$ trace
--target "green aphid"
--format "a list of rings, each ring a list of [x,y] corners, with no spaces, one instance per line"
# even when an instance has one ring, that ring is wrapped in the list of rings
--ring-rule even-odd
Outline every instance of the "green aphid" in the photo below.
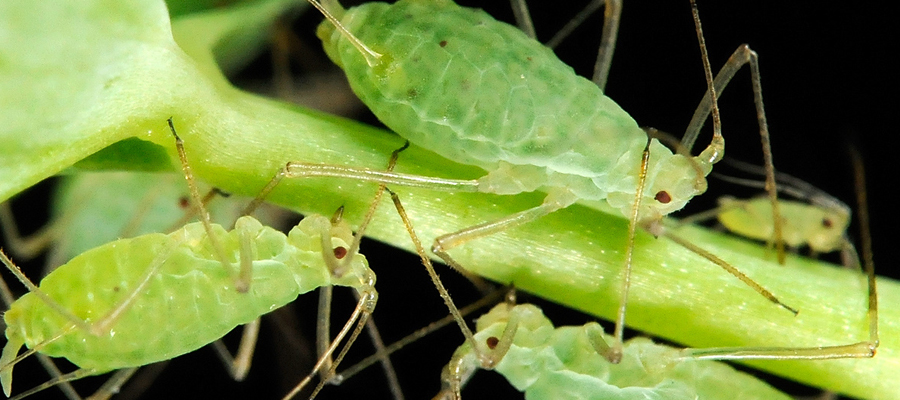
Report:
[[[595,83],[575,74],[572,68],[557,58],[552,51],[514,27],[498,21],[480,9],[463,8],[450,1],[401,0],[394,4],[366,3],[336,16],[344,27],[380,57],[369,59],[328,20],[319,26],[318,34],[330,58],[344,70],[354,91],[381,121],[413,144],[435,152],[451,160],[484,168],[489,173],[479,180],[478,191],[507,194],[545,189],[562,209],[578,200],[605,200],[628,218],[632,213],[643,150],[648,142],[647,135],[625,111],[602,93]],[[697,173],[708,174],[722,151],[716,143],[694,158],[673,153],[653,139],[639,220],[653,221],[682,208],[691,198],[707,190],[705,180]]]
[[[655,343],[646,338],[634,338],[625,343],[623,357],[619,365],[614,365],[596,352],[594,342],[612,340],[597,323],[591,322],[581,326],[554,327],[538,307],[528,304],[513,305],[499,304],[477,321],[476,341],[483,347],[498,346],[512,316],[518,323],[509,349],[493,369],[502,375],[517,389],[524,392],[527,399],[667,400],[764,399],[787,399],[791,398],[763,382],[724,363],[681,358],[680,350]],[[465,343],[456,350],[451,361],[443,371],[443,390],[437,398],[450,399],[456,398],[460,389],[477,370],[483,368],[470,344]]]
[[[420,176],[333,165],[290,163],[274,178],[324,176],[443,191],[506,194],[540,191],[548,193],[542,204],[508,216],[437,237],[431,250],[458,271],[466,271],[447,251],[465,243],[526,224],[580,201],[629,219],[614,344],[601,352],[607,360],[617,363],[621,355],[636,229],[639,225],[656,235],[667,237],[728,271],[770,301],[795,315],[799,312],[731,265],[708,252],[668,232],[661,224],[663,217],[679,209],[707,188],[706,177],[723,155],[724,145],[716,97],[741,66],[749,64],[751,71],[770,196],[775,198],[775,181],[758,73],[757,55],[746,45],[740,46],[716,78],[712,77],[695,3],[691,3],[708,89],[680,143],[676,141],[677,155],[658,141],[668,137],[642,130],[630,116],[604,94],[598,85],[577,75],[550,50],[512,26],[499,22],[481,10],[461,7],[448,0],[401,0],[393,4],[369,3],[346,10],[333,0],[323,4],[310,0],[328,19],[317,30],[329,57],[344,70],[355,93],[383,123],[410,142],[456,162],[478,166],[488,172],[482,178],[471,180]],[[846,345],[817,348],[784,348],[754,347],[691,349],[690,357],[710,359],[795,359],[872,357],[877,340]],[[711,142],[696,158],[688,154],[708,114],[713,114],[714,134]],[[472,334],[438,281],[432,278],[468,341],[474,346]],[[606,4],[605,24],[615,26],[621,3]]]
[[[836,208],[827,208],[803,202],[787,200],[779,200],[782,229],[782,238],[787,246],[796,248],[806,245],[815,253],[827,253],[843,249],[847,242],[846,232],[850,222],[850,212],[846,207]],[[740,235],[759,240],[771,240],[774,233],[774,221],[770,199],[761,197],[744,200],[731,197],[723,197],[718,200],[720,212],[717,217],[718,221],[730,231]]]
[[[118,369],[140,366],[172,358],[198,349],[222,337],[237,326],[245,324],[294,300],[299,295],[323,286],[334,285],[354,287],[362,293],[373,295],[374,276],[362,254],[354,256],[341,277],[334,277],[325,259],[350,248],[353,238],[346,223],[334,226],[328,218],[312,214],[286,234],[262,225],[252,217],[238,218],[234,230],[226,232],[220,225],[212,224],[212,233],[218,237],[228,261],[240,265],[242,240],[252,239],[252,278],[247,293],[237,291],[233,277],[217,258],[201,223],[191,223],[170,234],[151,234],[111,242],[81,254],[43,279],[39,289],[65,310],[94,329],[84,330],[33,292],[20,297],[5,314],[7,343],[0,361],[2,386],[7,397],[11,390],[13,360],[23,344],[51,357],[64,357],[84,370],[84,374],[98,374]],[[104,329],[95,324],[105,320],[115,310],[122,314]],[[134,297],[124,310],[117,310],[132,292]],[[4,254],[3,262],[14,268]],[[146,285],[134,291],[146,278]]]

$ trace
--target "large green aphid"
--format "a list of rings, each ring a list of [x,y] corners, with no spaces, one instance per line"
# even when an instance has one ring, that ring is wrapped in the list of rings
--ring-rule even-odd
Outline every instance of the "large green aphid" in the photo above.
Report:
[[[790,397],[762,382],[723,363],[680,358],[679,349],[653,343],[648,338],[634,338],[625,343],[621,362],[615,366],[596,352],[594,343],[612,340],[611,336],[605,335],[601,326],[594,322],[579,326],[554,327],[538,307],[528,304],[511,305],[500,304],[478,319],[476,338],[478,346],[501,348],[509,324],[517,324],[504,355],[493,369],[502,375],[529,399],[607,399],[631,400],[657,399],[661,400],[730,399],[789,399]],[[441,376],[444,382],[440,398],[448,400],[458,398],[463,385],[482,367],[474,350],[469,343],[464,343],[456,351]]]
[[[696,157],[673,153],[643,131],[593,83],[578,76],[548,50],[513,27],[496,21],[481,11],[460,7],[449,1],[404,0],[393,4],[371,3],[345,11],[332,0],[326,7],[310,0],[329,18],[318,30],[329,56],[344,69],[354,90],[384,123],[412,142],[451,159],[485,168],[487,175],[472,181],[407,175],[338,166],[289,163],[277,177],[332,176],[447,191],[511,194],[539,190],[549,194],[539,206],[436,238],[432,250],[452,266],[464,270],[446,251],[462,244],[536,220],[579,201],[602,206],[630,220],[615,334],[617,340],[605,356],[614,363],[620,354],[629,289],[636,227],[642,225],[658,235],[666,234],[658,222],[706,189],[706,176],[725,150],[716,105],[716,95],[741,65],[749,63],[758,95],[759,85],[755,53],[743,45],[713,81],[695,7],[694,15],[709,91],[698,108],[680,147],[689,150],[710,111],[715,124],[712,143]],[[808,352],[791,349],[754,348],[718,349],[703,352],[702,358],[819,358],[872,357],[875,344],[869,342]],[[797,310],[779,301],[773,294],[720,258],[682,239],[669,235],[670,239],[712,261],[774,303],[796,314]],[[775,188],[765,118],[758,117],[767,161],[767,182]],[[460,317],[457,321],[469,341],[472,335]],[[761,97],[755,96],[758,115],[764,115]]]
[[[343,68],[355,92],[386,125],[415,144],[455,161],[479,166],[490,172],[478,182],[478,191],[505,194],[544,189],[561,208],[577,200],[604,200],[630,218],[635,197],[642,151],[647,144],[647,135],[626,112],[602,93],[595,83],[577,75],[549,49],[510,25],[499,22],[481,10],[461,7],[449,1],[408,0],[392,4],[368,3],[347,10],[340,19],[344,27],[381,57],[368,59],[349,39],[327,21],[320,25],[318,33],[330,58]],[[705,191],[706,185],[697,170],[707,174],[722,152],[718,142],[690,161],[652,140],[640,220],[654,220],[682,208],[692,197]]]

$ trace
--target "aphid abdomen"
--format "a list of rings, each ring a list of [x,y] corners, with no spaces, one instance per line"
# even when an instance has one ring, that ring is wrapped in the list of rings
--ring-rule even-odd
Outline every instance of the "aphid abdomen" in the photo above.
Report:
[[[295,299],[298,295],[330,282],[330,275],[322,260],[320,239],[308,240],[317,248],[299,248],[287,240],[284,234],[262,225],[254,219],[246,217],[236,222],[236,229],[227,233],[219,225],[213,225],[214,232],[220,239],[231,262],[236,266],[239,259],[239,232],[251,235],[253,251],[253,274],[249,292],[240,294],[234,287],[234,280],[214,255],[208,239],[199,223],[190,224],[170,235],[152,234],[113,242],[84,253],[46,277],[39,287],[63,307],[89,322],[97,321],[122,302],[123,295],[132,289],[160,253],[166,255],[164,263],[135,301],[105,333],[97,335],[77,329],[46,345],[40,352],[55,357],[64,357],[81,367],[102,371],[143,365],[171,358],[197,349],[221,337],[236,326],[247,323]],[[62,332],[71,323],[30,292],[17,300],[5,316],[8,338],[21,338],[29,348]]]
[[[632,118],[588,80],[578,76],[547,48],[527,37],[515,27],[499,22],[480,10],[459,7],[451,2],[400,1],[394,4],[370,3],[348,10],[343,17],[344,25],[364,43],[383,55],[379,64],[370,67],[359,52],[327,22],[320,26],[320,35],[329,54],[345,71],[355,92],[385,124],[415,144],[459,162],[481,166],[492,172],[502,163],[544,171],[541,185],[554,186],[557,182],[555,175],[566,175],[567,186],[589,189],[594,193],[578,193],[581,198],[598,200],[605,198],[607,183],[618,178],[612,171],[635,173],[646,138]]]

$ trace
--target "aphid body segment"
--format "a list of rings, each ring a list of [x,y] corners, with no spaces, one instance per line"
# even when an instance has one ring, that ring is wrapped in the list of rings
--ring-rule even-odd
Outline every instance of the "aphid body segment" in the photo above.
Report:
[[[807,244],[815,253],[826,253],[839,250],[847,243],[846,232],[850,222],[850,212],[846,207],[824,207],[799,201],[779,200],[782,228],[782,237],[786,245],[796,248]],[[769,240],[773,237],[774,223],[771,203],[768,198],[761,197],[745,200],[728,197],[719,198],[720,212],[717,217],[720,223],[733,233],[759,240]]]
[[[490,338],[500,338],[512,313],[518,314],[518,327],[509,350],[494,368],[529,399],[685,399],[788,399],[789,397],[764,383],[723,363],[679,358],[680,350],[655,343],[646,338],[635,338],[625,343],[622,361],[615,366],[595,351],[591,341],[592,337],[610,341],[612,337],[604,335],[602,327],[593,322],[580,326],[567,326],[555,328],[538,307],[528,304],[511,305],[499,304],[477,321],[476,342],[483,346]],[[469,343],[464,343],[456,352],[443,373],[445,398],[453,398],[453,387],[464,383],[482,366]]]
[[[3,392],[10,395],[13,366],[7,364],[14,359],[23,344],[52,357],[64,357],[80,367],[95,373],[143,365],[172,358],[195,350],[220,338],[237,326],[245,324],[294,300],[299,295],[324,285],[365,286],[373,284],[375,278],[363,256],[355,255],[341,278],[333,278],[322,255],[333,256],[337,248],[349,248],[353,236],[347,224],[333,226],[329,218],[313,215],[306,218],[286,235],[263,225],[251,217],[240,217],[231,232],[214,223],[211,230],[219,239],[228,259],[235,264],[240,263],[242,240],[252,249],[252,280],[247,293],[236,291],[234,278],[220,262],[201,223],[191,223],[170,234],[149,234],[115,241],[85,252],[59,268],[41,281],[40,289],[66,310],[88,323],[100,320],[125,301],[125,297],[154,265],[160,266],[130,305],[108,329],[95,332],[80,329],[34,293],[28,293],[17,300],[5,314],[7,343],[0,361]],[[61,333],[60,339],[50,340]]]
[[[393,4],[367,3],[336,15],[345,27],[380,56],[372,66],[357,48],[326,20],[317,31],[330,58],[344,70],[355,93],[386,125],[413,143],[458,162],[480,166],[490,172],[479,180],[479,191],[512,194],[543,189],[564,207],[578,200],[605,200],[625,216],[631,215],[638,183],[639,165],[648,138],[635,121],[592,82],[577,75],[550,50],[512,26],[499,22],[481,10],[460,7],[449,1],[402,0]],[[718,147],[711,146],[692,160],[672,152],[653,139],[639,220],[653,221],[683,207],[692,197],[705,191],[705,180],[697,172],[707,175],[722,153]]]

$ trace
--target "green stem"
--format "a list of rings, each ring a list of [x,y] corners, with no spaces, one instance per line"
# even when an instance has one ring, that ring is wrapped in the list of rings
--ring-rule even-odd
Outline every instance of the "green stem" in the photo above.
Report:
[[[726,235],[688,226],[678,234],[733,264],[801,313],[797,317],[769,302],[718,267],[666,239],[656,239],[642,231],[636,240],[635,263],[627,322],[633,328],[694,347],[747,346],[819,346],[844,344],[867,339],[864,286],[861,276],[826,263],[791,256],[786,267],[773,263],[774,256],[758,245],[738,240]],[[236,111],[198,110],[192,115],[175,115],[175,123],[193,161],[196,175],[225,191],[254,196],[288,160],[383,168],[391,151],[402,146],[403,140],[393,134],[351,122],[291,107],[235,91],[226,92]],[[619,300],[619,277],[625,245],[626,220],[578,204],[511,232],[468,243],[452,255],[473,272],[502,283],[514,283],[518,288],[607,319],[612,319]],[[899,398],[900,389],[892,379],[900,368],[900,337],[884,333],[875,359],[815,361],[773,361],[747,364],[805,383],[863,398]],[[424,241],[428,242],[440,234],[503,216],[541,203],[542,193],[505,196],[478,194],[446,194],[396,187]],[[283,181],[268,200],[307,213],[327,214],[344,204],[350,221],[359,221],[377,186],[371,184],[312,178]],[[467,179],[482,174],[480,170],[446,160],[414,146],[401,155],[396,171]],[[398,217],[384,206],[367,231],[371,237],[408,250],[412,247]],[[880,304],[900,303],[900,286],[895,280],[879,279]],[[900,329],[900,311],[887,307],[881,311],[881,331],[888,333]],[[162,118],[148,126],[155,142],[175,151]]]

